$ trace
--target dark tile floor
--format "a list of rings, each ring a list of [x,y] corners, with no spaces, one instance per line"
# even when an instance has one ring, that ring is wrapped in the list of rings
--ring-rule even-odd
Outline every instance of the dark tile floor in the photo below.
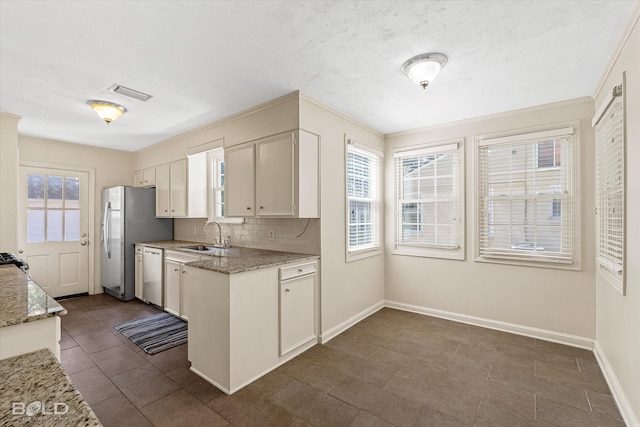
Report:
[[[309,426],[620,426],[625,426],[592,352],[584,350],[397,310],[383,309],[322,346],[317,346],[229,397],[189,371],[186,344],[154,355],[147,355],[114,329],[112,325],[158,312],[153,308],[137,301],[121,302],[104,294],[61,301],[68,312],[62,319],[61,363],[104,426]]]

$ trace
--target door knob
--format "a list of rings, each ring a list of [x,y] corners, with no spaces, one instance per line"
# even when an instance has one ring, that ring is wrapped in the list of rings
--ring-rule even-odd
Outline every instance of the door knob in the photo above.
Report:
[[[79,243],[83,246],[87,245],[87,241],[82,241]]]

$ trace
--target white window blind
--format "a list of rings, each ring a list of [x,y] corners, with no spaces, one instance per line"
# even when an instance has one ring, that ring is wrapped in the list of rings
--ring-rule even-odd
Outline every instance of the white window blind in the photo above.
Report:
[[[460,249],[461,239],[461,209],[462,201],[460,163],[461,143],[448,143],[395,153],[396,213],[396,229],[395,242],[396,248],[436,248],[448,250]]]
[[[375,250],[380,248],[380,225],[379,212],[381,155],[374,150],[348,140],[347,145],[346,173],[347,199],[347,253]]]
[[[577,262],[578,252],[578,208],[576,186],[576,143],[572,128],[561,129],[482,140],[478,141],[479,250],[480,257],[507,260],[570,264]]]
[[[596,152],[596,186],[597,262],[600,272],[615,288],[624,294],[625,228],[625,193],[624,116],[623,98],[620,86],[618,91],[614,90],[614,97],[609,106],[595,121],[596,140],[595,144]]]

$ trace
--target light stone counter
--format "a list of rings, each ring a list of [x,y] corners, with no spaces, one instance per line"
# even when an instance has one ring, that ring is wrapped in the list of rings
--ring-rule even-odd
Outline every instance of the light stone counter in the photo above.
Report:
[[[5,327],[44,319],[58,315],[62,315],[66,314],[66,310],[35,283],[31,280],[18,268],[11,264],[9,265],[0,265],[0,327]]]
[[[320,258],[314,255],[238,247],[233,247],[226,249],[226,256],[218,256],[210,255],[205,252],[181,249],[182,246],[203,244],[211,246],[211,244],[194,242],[180,241],[157,241],[138,243],[143,245],[168,250],[174,250],[181,251],[192,254],[196,253],[201,255],[205,258],[203,260],[185,263],[185,265],[226,274],[233,274],[307,260],[314,260]]]
[[[75,388],[52,353],[46,349],[12,357],[0,361],[0,426],[102,426],[96,416],[82,396]]]

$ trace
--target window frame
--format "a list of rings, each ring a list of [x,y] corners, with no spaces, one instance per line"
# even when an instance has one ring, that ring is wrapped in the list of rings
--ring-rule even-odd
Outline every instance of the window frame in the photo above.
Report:
[[[220,171],[220,165],[224,163],[224,148],[217,148],[207,151],[207,178],[208,210],[209,216],[206,221],[215,221],[219,223],[237,224],[241,224],[245,222],[245,218],[239,218],[235,217],[229,218],[222,216],[218,216],[218,207],[220,204],[218,201],[218,196],[220,191],[224,192],[224,185],[220,185],[219,179]],[[222,205],[224,205],[224,196],[222,196]]]
[[[481,135],[475,137],[474,151],[475,183],[474,187],[475,194],[474,198],[475,230],[474,261],[479,262],[556,269],[581,271],[582,267],[581,216],[580,148],[581,142],[579,121],[567,122]],[[573,206],[573,216],[571,220],[571,260],[567,262],[558,262],[551,260],[546,260],[542,257],[537,258],[519,253],[522,257],[518,258],[515,252],[503,256],[495,255],[483,255],[481,250],[483,226],[482,207],[481,146],[489,144],[496,144],[514,142],[525,142],[529,141],[536,145],[535,150],[536,158],[532,170],[562,170],[563,175],[569,173],[571,181],[568,185],[573,189],[573,195],[565,195]],[[565,134],[571,132],[570,146],[574,150],[565,157],[562,153],[561,164],[550,167],[539,167],[537,149],[537,142],[544,142],[551,137],[560,138],[559,134]],[[555,199],[549,199],[549,214],[553,213],[553,204]],[[550,215],[548,221],[559,221]],[[561,209],[565,210],[563,205]]]
[[[595,221],[595,254],[596,268],[600,276],[617,291],[622,295],[626,295],[627,253],[626,249],[627,235],[627,196],[626,180],[627,163],[626,146],[627,142],[626,127],[626,72],[622,74],[622,82],[619,86],[615,86],[598,110],[591,122],[595,132]],[[614,185],[607,185],[600,182],[614,177],[610,174],[600,175],[601,166],[611,167],[611,162],[619,167],[619,175],[620,181]],[[611,117],[615,112],[612,107],[620,109],[618,118],[620,122],[610,122],[609,133],[599,138],[600,130],[598,126],[603,124],[602,119]],[[611,257],[609,252],[613,251],[615,247],[619,247],[621,254],[616,258]],[[615,212],[616,207],[622,210],[621,217],[610,214]],[[606,233],[613,228],[621,228],[618,233]],[[618,146],[612,147],[609,143],[618,142]],[[612,212],[608,214],[604,214],[608,207]],[[612,159],[617,153],[621,157]],[[616,123],[619,127],[616,134]],[[614,200],[613,208],[610,200]],[[602,251],[604,245],[607,251]]]
[[[344,165],[345,215],[345,262],[350,262],[382,254],[383,248],[382,219],[382,213],[383,201],[382,197],[384,156],[381,150],[379,150],[369,145],[361,143],[345,134]],[[375,191],[375,197],[372,198],[372,212],[371,216],[373,225],[371,230],[375,231],[376,244],[368,247],[351,249],[350,244],[350,200],[355,197],[350,196],[348,187],[349,177],[349,154],[350,150],[354,150],[377,160],[377,179]]]
[[[393,234],[394,238],[392,255],[410,256],[457,260],[465,261],[466,257],[466,224],[465,213],[466,209],[465,184],[466,177],[465,156],[465,137],[426,143],[413,146],[396,148],[393,152],[393,167],[394,175],[393,179],[394,191],[393,197],[394,209],[393,216],[394,228]],[[457,198],[458,208],[457,224],[458,242],[457,247],[446,247],[442,245],[423,243],[409,243],[399,242],[400,229],[403,222],[401,207],[402,203],[399,197],[400,187],[398,180],[397,159],[404,157],[412,157],[427,153],[432,153],[436,154],[440,151],[450,151],[452,145],[456,145],[457,157],[457,171],[452,171],[452,178],[457,173],[456,182],[452,182],[454,189],[454,194]]]

